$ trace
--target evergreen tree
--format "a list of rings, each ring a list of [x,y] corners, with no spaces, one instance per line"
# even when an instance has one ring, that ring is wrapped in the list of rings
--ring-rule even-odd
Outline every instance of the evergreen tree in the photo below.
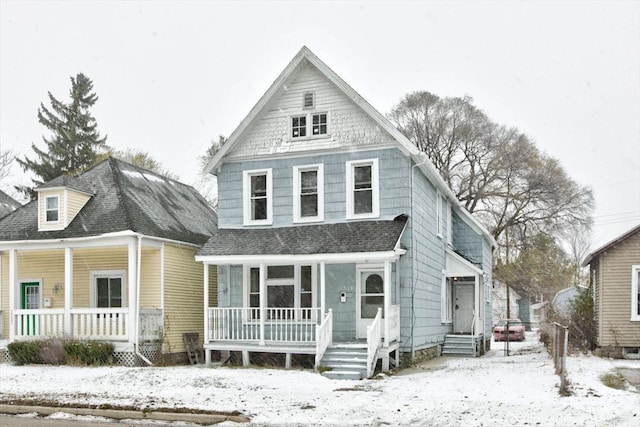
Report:
[[[22,187],[18,189],[30,197],[35,198],[34,188],[63,174],[78,174],[95,164],[96,158],[101,149],[106,147],[106,136],[102,138],[97,130],[97,123],[89,110],[99,99],[93,91],[93,85],[92,80],[80,72],[75,78],[71,77],[70,103],[65,103],[58,100],[48,91],[48,95],[51,105],[49,109],[42,103],[38,111],[38,121],[50,131],[50,136],[43,136],[47,149],[41,150],[32,143],[32,148],[37,157],[33,160],[26,157],[16,159],[25,172],[30,170],[36,177],[33,181],[34,187]]]

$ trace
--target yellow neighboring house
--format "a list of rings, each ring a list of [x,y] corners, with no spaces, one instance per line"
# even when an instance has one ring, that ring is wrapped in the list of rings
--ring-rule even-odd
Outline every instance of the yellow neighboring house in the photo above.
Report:
[[[208,281],[209,303],[215,307],[217,291],[215,268],[195,262],[194,255],[216,229],[217,215],[194,188],[113,158],[109,158],[79,176],[61,176],[37,188],[38,198],[0,219],[0,349],[7,359],[6,345],[14,341],[59,337],[110,342],[114,344],[116,363],[127,365],[149,364],[162,357],[165,362],[179,362],[187,358],[182,333],[201,332],[204,328],[204,280]]]

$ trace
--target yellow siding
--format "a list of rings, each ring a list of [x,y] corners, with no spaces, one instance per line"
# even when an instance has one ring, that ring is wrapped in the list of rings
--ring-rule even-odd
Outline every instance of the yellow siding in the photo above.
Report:
[[[67,190],[67,209],[66,222],[65,227],[71,222],[86,203],[90,199],[89,195],[71,190]]]
[[[3,339],[8,339],[9,335],[9,256],[8,252],[0,253],[0,309],[2,312],[3,324],[2,335]]]
[[[165,294],[165,352],[172,353],[185,351],[182,334],[188,332],[198,332],[202,341],[204,327],[203,321],[204,315],[203,295],[204,279],[203,264],[195,261],[194,257],[196,252],[195,248],[166,244],[164,266]]]
[[[217,272],[217,266],[209,266],[209,307],[218,307],[217,300],[218,293]]]
[[[39,230],[45,230],[60,229],[65,226],[64,222],[65,203],[64,190],[53,190],[51,191],[42,191],[38,193],[39,216]],[[48,196],[58,196],[59,217],[57,223],[46,223],[46,208],[45,201]]]
[[[64,300],[65,296],[64,283],[64,249],[54,250],[17,251],[17,275],[18,283],[29,280],[41,280],[41,296],[43,301],[46,298],[52,298],[52,308],[64,308]],[[56,294],[53,289],[57,284],[60,289]],[[7,264],[7,273],[8,271],[8,262]]]
[[[90,307],[91,271],[118,270],[123,270],[125,273],[123,293],[125,296],[126,306],[128,306],[128,274],[127,270],[128,264],[128,251],[127,247],[115,247],[111,248],[73,249],[73,284],[74,288],[73,303],[73,307]]]
[[[162,308],[161,301],[160,271],[161,267],[160,258],[160,249],[143,247],[141,261],[140,271],[141,275],[140,292],[140,308],[146,309],[153,308],[159,309]]]
[[[603,254],[599,258],[599,282],[600,286],[599,303],[600,323],[599,327],[600,345],[605,346],[612,345],[626,347],[640,347],[640,322],[630,320],[631,314],[631,266],[640,264],[640,233],[637,233]]]

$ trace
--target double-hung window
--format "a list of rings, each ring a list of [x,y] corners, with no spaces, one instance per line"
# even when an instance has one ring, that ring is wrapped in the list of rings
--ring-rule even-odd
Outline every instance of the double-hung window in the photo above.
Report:
[[[631,286],[632,290],[631,303],[631,321],[640,321],[640,265],[632,265],[632,275]]]
[[[322,163],[315,165],[295,166],[293,169],[293,202],[294,200],[293,212],[294,222],[308,222],[323,221],[324,217],[324,171]]]
[[[369,160],[350,161],[346,162],[346,202],[347,210],[346,215],[347,219],[372,218],[379,216],[379,195],[378,172],[378,159],[367,159]]]
[[[272,184],[272,180],[271,169],[265,169],[263,170],[256,170],[244,171],[243,176],[243,219],[245,225],[271,225],[273,216],[272,211],[273,207]]]
[[[45,219],[47,223],[54,223],[59,221],[59,196],[49,196],[45,197]]]

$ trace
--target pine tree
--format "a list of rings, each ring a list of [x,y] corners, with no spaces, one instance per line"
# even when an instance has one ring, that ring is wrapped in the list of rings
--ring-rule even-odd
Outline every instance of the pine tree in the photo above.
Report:
[[[48,150],[41,150],[32,143],[32,148],[37,158],[33,160],[26,157],[16,159],[25,172],[30,171],[38,178],[32,179],[34,187],[23,187],[17,188],[33,199],[35,195],[34,188],[59,176],[65,174],[73,175],[81,172],[95,164],[97,156],[101,149],[106,147],[106,137],[101,137],[97,130],[97,123],[89,110],[99,99],[93,91],[93,83],[85,74],[79,73],[75,78],[71,77],[70,103],[59,102],[49,91],[48,95],[51,105],[49,109],[42,103],[38,111],[38,121],[50,131],[50,136],[42,136]]]

